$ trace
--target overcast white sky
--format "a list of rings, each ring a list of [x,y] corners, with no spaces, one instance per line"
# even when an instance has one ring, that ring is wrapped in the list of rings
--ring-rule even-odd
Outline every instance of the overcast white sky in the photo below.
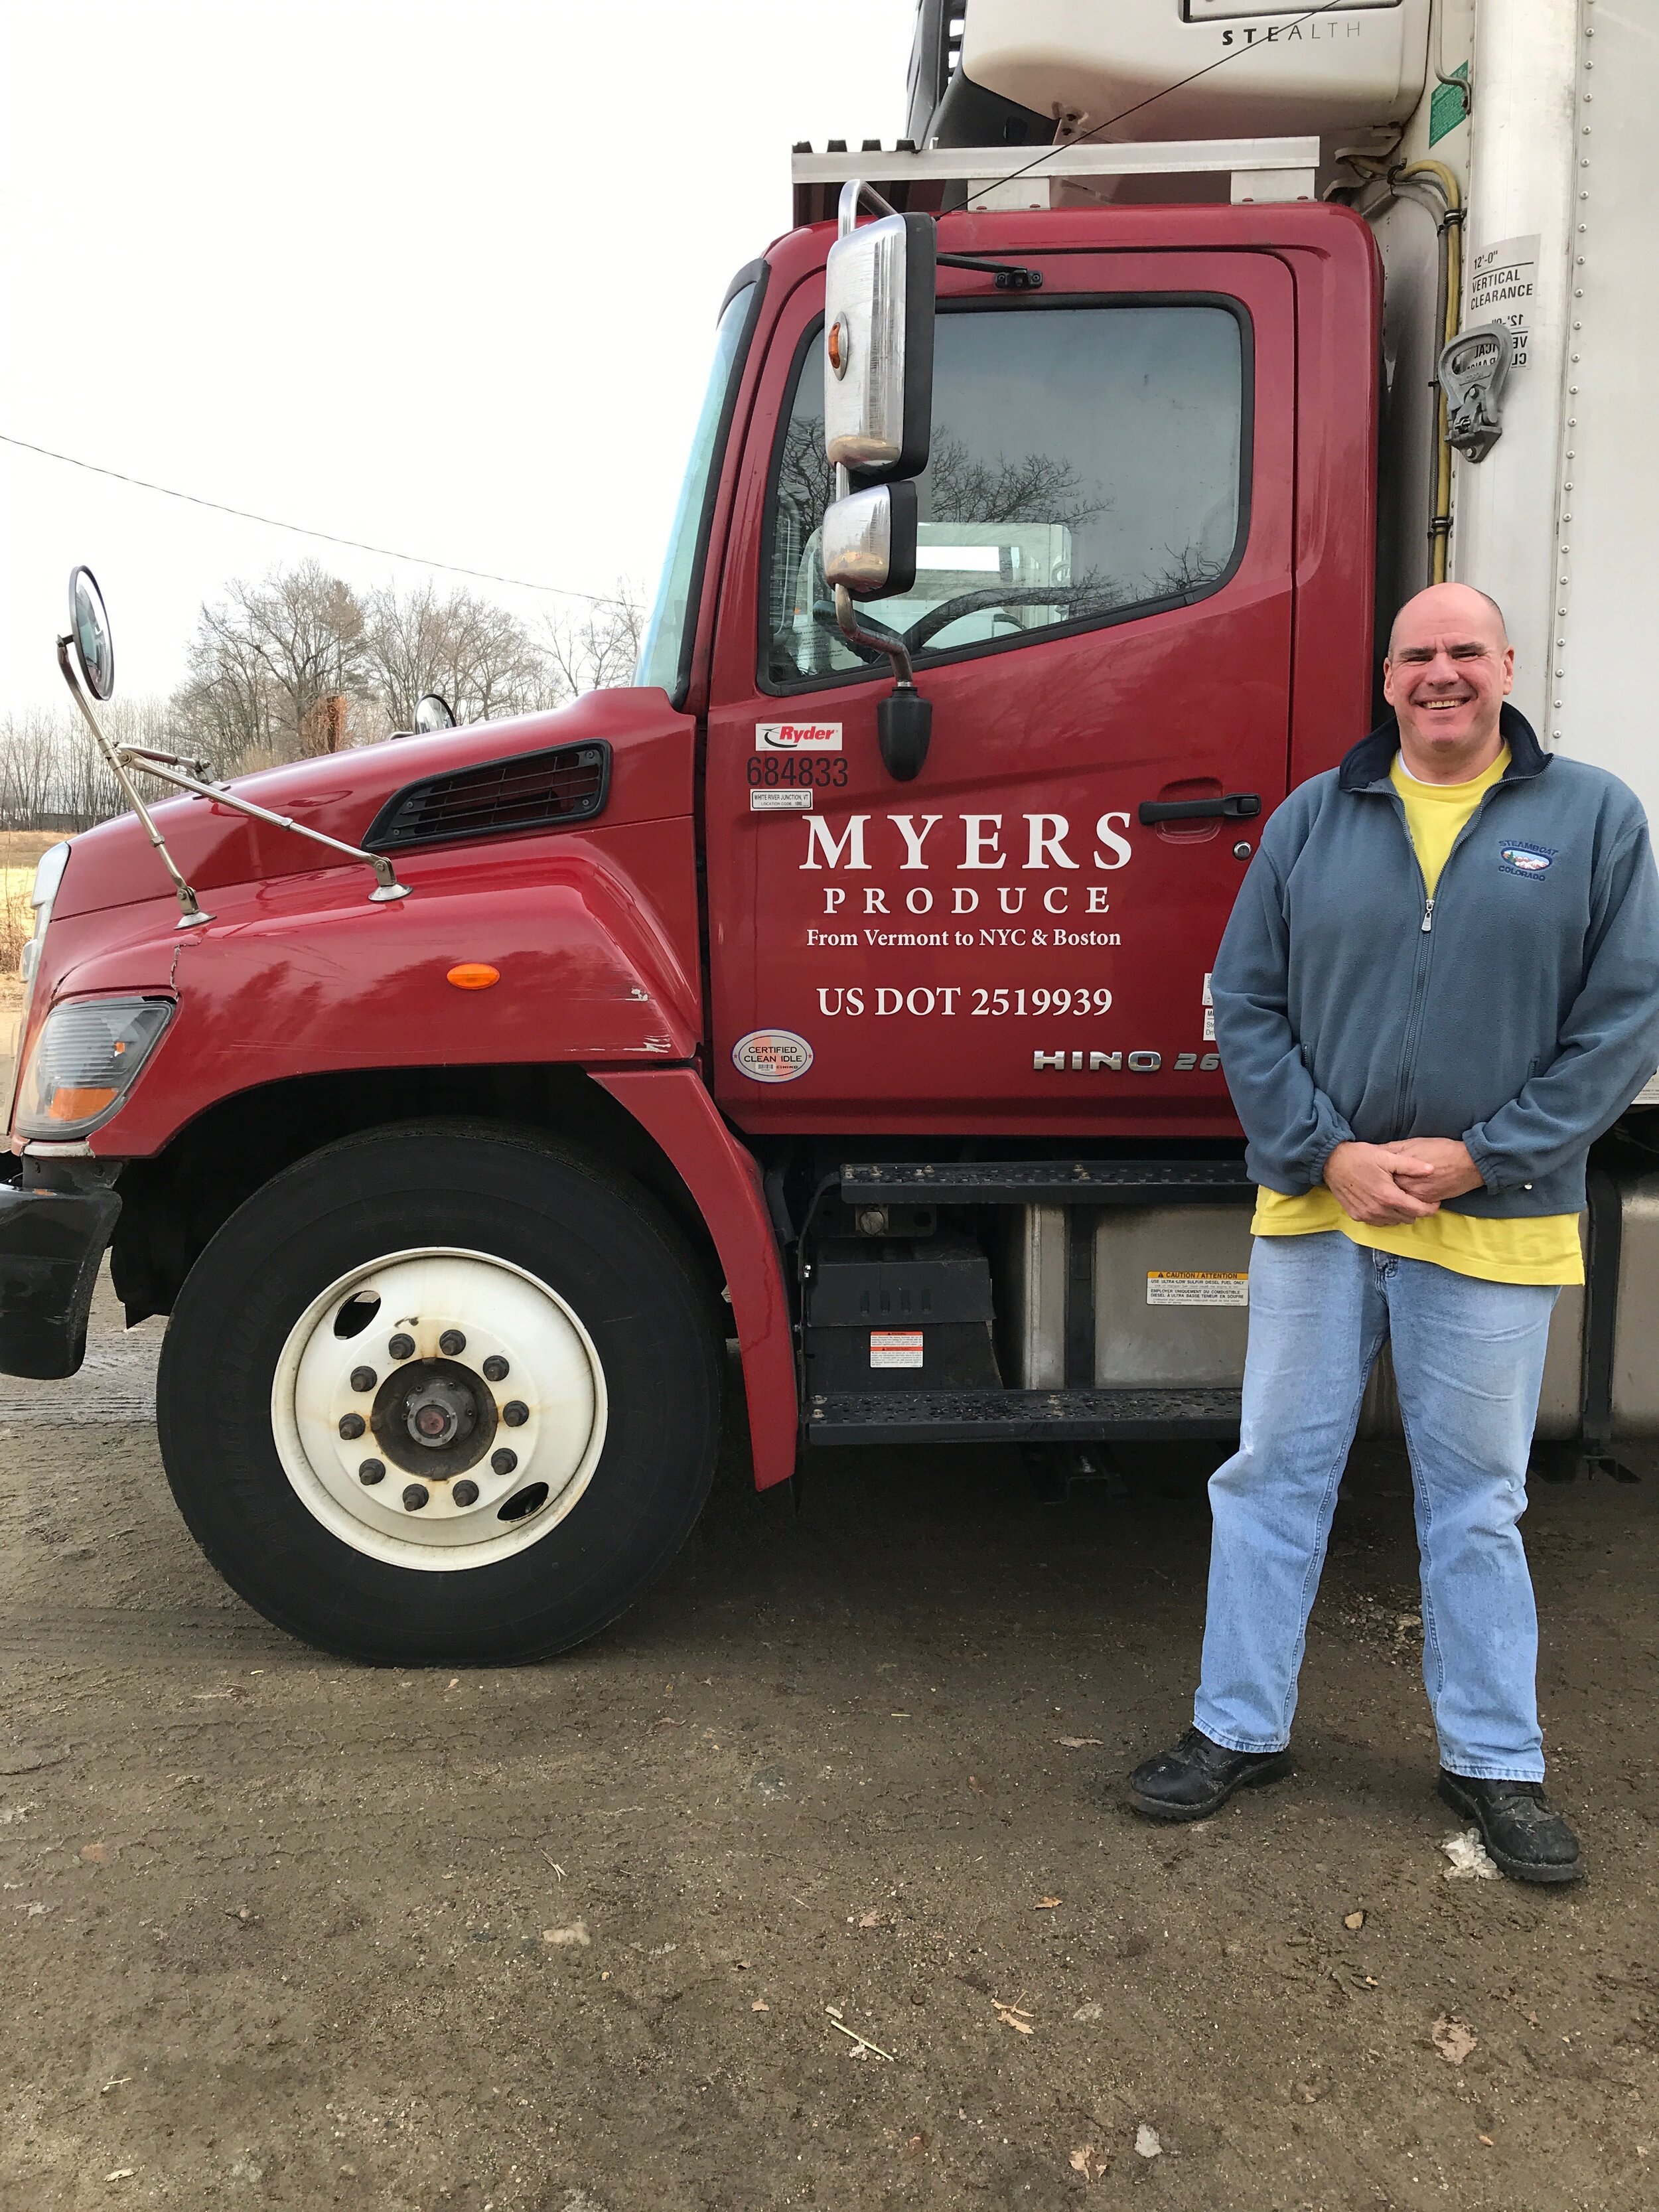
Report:
[[[725,286],[788,222],[790,143],[900,135],[914,0],[726,0],[690,8],[681,0],[238,0],[5,3],[0,11],[0,432],[261,513],[476,568],[601,591],[626,574],[653,588]],[[313,555],[361,587],[425,572],[210,514],[0,446],[0,711],[63,698],[54,657],[70,564],[89,562],[110,600],[122,694],[167,690],[179,678],[198,606],[226,581]],[[532,621],[556,600],[477,585]]]

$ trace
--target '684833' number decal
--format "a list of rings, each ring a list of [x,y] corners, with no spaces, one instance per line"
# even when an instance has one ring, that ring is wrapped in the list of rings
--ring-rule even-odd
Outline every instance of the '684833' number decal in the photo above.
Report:
[[[750,787],[813,788],[842,787],[848,781],[848,764],[845,757],[793,754],[761,753],[750,756],[747,766],[747,778]]]

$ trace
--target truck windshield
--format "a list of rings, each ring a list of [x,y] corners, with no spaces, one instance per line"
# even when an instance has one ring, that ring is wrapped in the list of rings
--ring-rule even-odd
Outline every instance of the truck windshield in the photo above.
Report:
[[[741,340],[756,288],[751,283],[733,294],[720,319],[710,375],[694,434],[657,595],[642,645],[635,679],[640,685],[661,686],[678,704],[683,689],[691,596],[699,568],[708,497],[718,458],[727,396],[732,382]]]

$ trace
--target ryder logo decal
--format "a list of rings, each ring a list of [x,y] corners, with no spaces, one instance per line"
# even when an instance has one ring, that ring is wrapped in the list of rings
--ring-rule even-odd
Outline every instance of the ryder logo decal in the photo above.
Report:
[[[754,747],[757,751],[805,752],[839,752],[842,750],[842,725],[837,722],[799,721],[757,725]]]
[[[813,1050],[807,1040],[795,1033],[781,1029],[765,1029],[749,1033],[733,1045],[731,1059],[738,1072],[753,1080],[767,1085],[791,1082],[807,1073],[813,1062]]]
[[[1499,858],[1504,872],[1519,875],[1540,876],[1551,867],[1559,849],[1538,847],[1510,846],[1501,848]]]

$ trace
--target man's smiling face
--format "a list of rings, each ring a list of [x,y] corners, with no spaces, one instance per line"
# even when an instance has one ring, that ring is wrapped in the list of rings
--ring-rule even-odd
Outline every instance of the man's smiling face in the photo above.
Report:
[[[1511,688],[1514,657],[1498,608],[1483,594],[1466,586],[1449,584],[1431,587],[1407,603],[1395,620],[1384,672],[1383,694],[1397,715],[1406,768],[1415,775],[1448,781],[1480,773],[1497,756],[1501,703]]]

